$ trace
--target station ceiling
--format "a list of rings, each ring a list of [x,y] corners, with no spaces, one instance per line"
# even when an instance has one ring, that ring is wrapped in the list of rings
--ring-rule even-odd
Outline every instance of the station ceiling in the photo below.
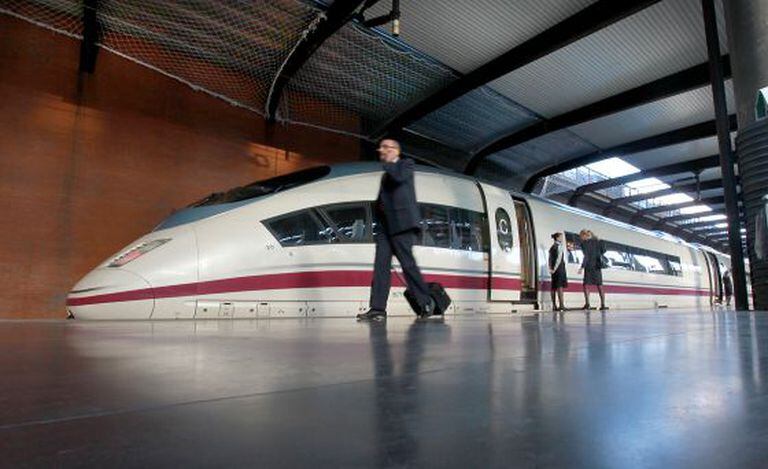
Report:
[[[311,126],[373,140],[387,134],[401,135],[413,156],[456,171],[467,171],[513,188],[530,188],[534,180],[588,157],[600,159],[617,156],[643,170],[718,154],[715,131],[683,131],[715,119],[707,69],[707,51],[701,0],[663,0],[659,1],[559,0],[400,0],[401,35],[393,38],[387,26],[367,28],[362,20],[389,13],[393,1],[223,0],[191,2],[180,0],[3,0],[0,11],[76,38],[88,37],[88,29],[98,27],[97,46],[154,69],[271,120]],[[716,3],[721,55],[729,53],[722,4]],[[720,171],[716,166],[700,172],[699,182],[718,180]],[[655,138],[680,131],[681,135],[667,144],[649,145]],[[735,111],[731,80],[725,82],[729,114]],[[686,174],[661,175],[663,181],[680,181]],[[723,194],[721,189],[708,189],[701,197]],[[88,25],[88,10],[96,14]]]

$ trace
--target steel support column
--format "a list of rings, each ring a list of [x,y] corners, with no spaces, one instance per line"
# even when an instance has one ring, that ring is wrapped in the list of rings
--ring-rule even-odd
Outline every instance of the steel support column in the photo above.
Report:
[[[742,198],[744,203],[746,232],[755,309],[768,309],[768,256],[764,253],[767,244],[765,216],[768,192],[768,119],[757,120],[755,105],[758,90],[768,85],[768,2],[761,0],[728,0],[723,2],[725,12],[729,48],[732,60],[733,81],[739,126],[736,148],[742,184]]]
[[[84,0],[83,7],[83,38],[81,43],[79,67],[80,72],[91,74],[95,71],[95,67],[98,50],[97,42],[99,41],[101,33],[101,28],[97,16],[97,12],[99,0]]]
[[[710,75],[716,119],[716,123],[720,155],[720,160],[728,225],[731,262],[731,268],[733,275],[735,305],[736,309],[741,311],[749,309],[746,285],[744,258],[740,233],[741,224],[739,215],[738,198],[735,181],[727,107],[726,103],[722,64],[720,58],[719,40],[717,28],[717,21],[714,0],[702,0],[702,4],[709,62]]]

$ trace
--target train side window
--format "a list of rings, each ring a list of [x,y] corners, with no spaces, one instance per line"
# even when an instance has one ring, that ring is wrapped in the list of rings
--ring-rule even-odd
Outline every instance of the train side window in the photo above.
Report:
[[[669,267],[669,274],[675,276],[682,276],[682,266],[679,257],[675,256],[667,255],[667,259]]]
[[[513,237],[510,218],[506,210],[502,208],[498,208],[495,213],[496,217],[496,223],[497,239],[500,247],[506,251],[510,251],[513,246]]]
[[[378,220],[378,217],[376,209],[376,201],[368,203],[368,209],[371,214],[371,233],[374,238],[378,233],[381,228],[381,226]]]
[[[609,241],[604,241],[605,249],[605,256],[608,260],[609,268],[625,270],[633,270],[632,256],[628,251],[628,247]]]
[[[654,252],[643,250],[638,250],[632,255],[636,263],[636,270],[643,272],[657,274],[667,274],[667,270],[664,265],[666,262],[660,254]]]
[[[290,214],[284,215],[264,221],[265,224],[282,246],[287,247],[329,243],[336,242],[337,238],[332,228],[319,217],[311,210],[304,210]]]
[[[455,249],[473,251],[481,251],[486,249],[487,243],[484,234],[485,217],[481,213],[459,208],[453,208],[451,211],[451,248]]]
[[[618,269],[665,275],[682,276],[682,269],[681,262],[679,257],[609,241],[603,240],[606,251],[605,256],[608,261],[608,268]],[[583,257],[579,237],[576,233],[566,232],[567,262],[571,264],[581,264]]]
[[[370,224],[366,221],[368,220],[366,203],[351,203],[337,204],[326,206],[321,209],[333,224],[340,236],[343,242],[356,243],[360,243],[371,242]]]
[[[448,207],[430,204],[420,204],[422,233],[422,245],[430,247],[451,248],[451,227]]]
[[[583,252],[581,248],[580,240],[577,234],[570,232],[566,232],[566,242],[567,262],[570,264],[576,264],[581,265],[584,257]]]

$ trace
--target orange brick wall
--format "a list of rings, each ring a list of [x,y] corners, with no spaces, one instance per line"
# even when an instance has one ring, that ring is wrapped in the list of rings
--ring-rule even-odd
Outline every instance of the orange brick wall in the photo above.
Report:
[[[313,165],[360,159],[358,140],[302,127],[268,127],[260,116],[232,106],[103,50],[99,53],[95,75],[78,77],[79,42],[0,14],[0,254],[0,318],[64,318],[64,302],[68,289],[98,262],[147,231],[172,211],[212,192]]]

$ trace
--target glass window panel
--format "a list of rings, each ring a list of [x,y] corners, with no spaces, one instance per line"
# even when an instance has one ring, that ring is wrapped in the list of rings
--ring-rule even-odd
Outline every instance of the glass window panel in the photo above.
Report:
[[[581,265],[584,257],[581,247],[579,236],[574,233],[566,232],[566,240],[567,262],[571,264],[576,264]]]
[[[483,250],[485,244],[483,239],[484,227],[484,218],[481,213],[475,212],[469,210],[454,208],[451,215],[451,247],[454,249],[474,251],[479,251]]]
[[[421,204],[421,210],[422,218],[421,222],[422,228],[422,245],[432,247],[451,248],[451,228],[448,207],[439,206],[430,204]]]
[[[606,249],[605,256],[608,262],[608,268],[637,271],[658,274],[682,276],[682,269],[679,257],[660,253],[640,248],[636,248],[613,242],[603,240]],[[580,244],[580,239],[576,233],[566,232],[567,263],[580,265],[583,260],[583,254]]]
[[[334,242],[336,238],[331,227],[321,222],[318,217],[312,214],[308,209],[300,212],[276,218],[265,222],[282,246],[296,246],[329,243]]]
[[[673,256],[668,256],[668,262],[670,269],[670,274],[676,276],[682,276],[682,268],[681,263],[679,257]]]
[[[632,259],[626,247],[612,242],[604,242],[606,250],[605,256],[608,260],[608,267],[611,268],[625,270],[634,270],[632,264]]]
[[[343,241],[355,243],[371,242],[370,229],[366,221],[367,217],[367,213],[365,205],[361,204],[343,204],[327,206],[322,209],[335,225],[340,235],[343,236]]]
[[[666,274],[666,270],[663,265],[660,259],[655,256],[644,254],[635,254],[634,257],[635,260],[638,265],[638,270],[642,272],[658,274]]]

